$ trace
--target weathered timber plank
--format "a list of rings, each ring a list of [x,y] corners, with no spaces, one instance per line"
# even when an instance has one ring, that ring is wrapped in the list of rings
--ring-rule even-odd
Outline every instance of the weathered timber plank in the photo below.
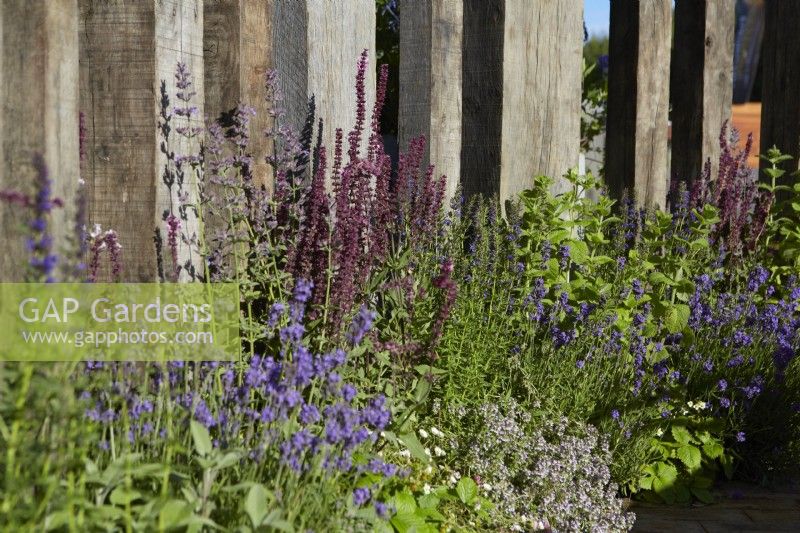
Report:
[[[342,128],[346,134],[354,126],[356,105],[355,80],[358,59],[363,50],[369,50],[369,65],[365,78],[366,96],[366,117],[365,126],[368,133],[371,113],[374,104],[376,80],[375,59],[375,3],[371,0],[350,0],[346,2],[330,2],[326,0],[306,0],[307,10],[307,58],[308,92],[315,97],[317,116],[324,120],[323,145],[333,148],[336,128]],[[365,148],[368,136],[366,132],[362,143]]]
[[[771,0],[765,3],[765,26],[761,60],[763,65],[762,86],[761,153],[776,145],[783,153],[793,156],[792,160],[784,163],[786,170],[796,170],[800,161],[800,99],[797,95],[797,90],[800,84],[800,33],[796,30],[800,22],[800,2],[789,0]]]
[[[581,4],[565,0],[532,3],[524,0],[495,0],[484,2],[464,1],[463,61],[462,66],[463,104],[461,159],[461,172],[465,194],[498,195],[501,200],[512,199],[522,190],[530,187],[536,175],[547,175],[555,178],[553,192],[563,192],[565,183],[560,178],[570,168],[578,165],[580,129],[582,10]]]
[[[501,199],[512,198],[533,184],[533,178],[538,175],[546,175],[555,179],[552,191],[558,194],[566,189],[568,183],[560,178],[571,168],[577,167],[580,141],[581,75],[583,32],[582,22],[583,16],[582,3],[571,0],[553,0],[545,2],[529,2],[525,0],[506,0],[503,73],[503,113],[502,160],[500,194]]]
[[[271,126],[271,118],[267,108],[266,71],[273,66],[271,51],[272,13],[274,6],[261,0],[204,0],[204,44],[205,112],[208,117],[215,120],[241,103],[251,106],[257,111],[251,122],[250,149],[254,156],[253,175],[256,181],[269,187],[272,183],[272,172],[265,160],[271,149],[263,132]]]
[[[693,181],[699,176],[706,161],[710,161],[712,176],[717,174],[719,153],[719,135],[722,124],[731,117],[734,17],[735,0],[710,0],[694,1],[680,0],[676,3],[675,18],[675,34],[671,67],[672,121],[672,145],[671,174],[674,180]]]
[[[501,144],[502,140],[504,30],[506,15],[506,2],[502,0],[465,0],[463,6],[462,77],[462,126],[460,167],[462,185],[465,196],[476,194],[494,196],[500,194]]]
[[[627,189],[640,204],[665,206],[668,177],[667,169],[670,49],[672,7],[670,0],[611,2],[609,86],[606,150],[606,182],[612,195],[619,199]]]
[[[56,240],[60,245],[71,227],[72,206],[79,179],[78,106],[78,12],[76,0],[54,0],[46,2],[30,2],[22,0],[4,0],[0,6],[0,96],[2,103],[0,118],[3,163],[0,167],[0,188],[12,188],[31,193],[36,173],[32,163],[36,154],[42,155],[49,170],[53,195],[65,200],[65,209],[53,211],[52,229]],[[18,209],[0,205],[0,220],[3,230],[0,234],[0,281],[21,281],[24,273],[27,256],[22,240],[24,232]]]
[[[463,18],[463,2],[459,0],[406,0],[401,3],[400,38],[400,67],[399,140],[401,147],[406,147],[410,139],[423,134],[428,141],[425,164],[434,164],[437,174],[447,175],[446,193],[449,198],[455,195],[460,178],[462,44]]]
[[[192,126],[200,126],[203,112],[203,8],[201,0],[157,0],[153,2],[137,2],[80,0],[81,76],[81,107],[87,118],[87,150],[86,177],[90,195],[89,210],[91,221],[119,232],[125,266],[124,279],[131,281],[152,281],[156,275],[153,235],[155,228],[163,228],[163,212],[171,207],[178,209],[177,191],[174,186],[171,194],[161,181],[166,159],[160,148],[157,114],[160,110],[160,86],[163,79],[168,95],[175,106],[175,69],[179,61],[186,63],[192,74],[195,104],[200,111]],[[197,153],[198,139],[182,139],[174,129],[186,123],[176,117],[171,133],[169,149],[178,154]],[[193,193],[196,185],[194,172],[187,172],[184,189]],[[180,263],[188,259],[188,247],[181,246]],[[197,229],[191,221],[182,230],[190,235]]]

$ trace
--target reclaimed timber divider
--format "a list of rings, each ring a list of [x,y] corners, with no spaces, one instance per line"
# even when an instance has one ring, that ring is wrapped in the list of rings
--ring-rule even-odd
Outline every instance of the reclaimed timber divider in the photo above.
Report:
[[[784,162],[784,168],[791,172],[800,168],[800,98],[797,93],[800,86],[800,34],[797,30],[800,19],[800,2],[789,0],[767,0],[764,4],[765,27],[762,48],[762,91],[761,144],[762,154],[775,145],[785,154],[792,156],[792,160]],[[768,164],[762,161],[762,167]]]
[[[364,49],[370,50],[370,65],[366,81],[369,110],[374,99],[375,83],[374,47],[375,37],[375,9],[373,0],[349,0],[345,2],[331,2],[324,0],[265,1],[261,0],[205,0],[204,11],[205,110],[208,117],[216,118],[243,102],[255,108],[258,113],[251,123],[251,150],[260,156],[255,163],[254,177],[269,188],[274,177],[263,158],[273,149],[260,133],[272,125],[266,109],[265,73],[271,68],[277,71],[279,85],[283,93],[286,120],[298,130],[306,120],[308,97],[314,94],[317,118],[324,119],[323,142],[332,152],[336,127],[348,132],[355,120],[355,97],[354,80],[358,57]]]
[[[414,136],[425,135],[430,142],[429,161],[448,177],[447,191],[452,195],[460,183],[465,195],[480,193],[508,199],[530,185],[536,175],[545,174],[558,178],[569,168],[577,166],[579,146],[580,78],[583,9],[580,2],[561,0],[534,2],[521,0],[400,0],[400,87],[399,132],[401,148]]]
[[[730,120],[733,94],[733,55],[735,2],[731,0],[697,0],[685,1],[676,2],[671,76],[672,112],[672,136],[671,175],[674,179],[691,182],[700,176],[706,161],[710,161],[711,176],[717,176],[720,147],[719,136],[723,123]]]
[[[667,189],[668,126],[671,22],[672,18],[671,0],[612,1],[610,13],[608,106],[606,148],[606,182],[612,195],[621,198],[627,189],[639,204],[665,206]]]
[[[45,1],[3,0],[0,4],[0,121],[0,189],[16,189],[28,192],[37,175],[32,161],[37,153],[43,157],[53,183],[52,195],[63,198],[70,207],[79,181],[78,108],[78,20],[77,0],[51,0]],[[26,253],[23,242],[24,228],[17,209],[0,204],[0,281],[21,281],[25,271]],[[70,209],[54,213],[55,238],[66,236]]]
[[[51,170],[54,192],[71,205],[79,174],[78,112],[85,114],[87,158],[82,169],[90,197],[90,220],[120,233],[129,281],[154,280],[153,230],[162,224],[163,211],[178,200],[162,184],[165,157],[158,129],[162,79],[169,95],[175,95],[175,66],[181,60],[191,71],[199,120],[216,117],[243,101],[255,107],[259,115],[251,131],[255,152],[265,155],[271,150],[259,133],[270,125],[264,100],[264,73],[276,68],[289,122],[298,128],[305,119],[308,96],[315,95],[317,116],[324,119],[323,141],[332,149],[335,128],[349,129],[354,122],[356,105],[353,82],[358,56],[363,49],[374,50],[376,12],[373,0],[36,0],[1,0],[0,5],[0,101],[1,188],[26,188],[33,180],[32,154],[41,153]],[[430,139],[427,159],[449,178],[448,193],[491,194],[506,200],[532,184],[536,174],[558,177],[579,163],[582,2],[566,0],[401,0],[399,137],[402,145],[420,133]],[[671,0],[615,0],[611,3],[606,182],[614,197],[629,189],[640,203],[664,206],[670,175],[687,181],[696,177],[706,160],[716,161],[718,129],[730,113],[734,0],[676,0],[674,45]],[[774,145],[796,158],[786,167],[796,170],[800,156],[800,67],[800,3],[790,0],[764,2],[762,147]],[[1,279],[15,279],[25,258],[15,212],[0,205]],[[173,133],[167,151],[178,154],[196,152],[200,138],[188,140]],[[273,177],[260,157],[254,172],[268,188]],[[671,87],[673,125],[671,166],[667,122]],[[375,71],[373,62],[367,74],[367,94],[374,99]],[[66,232],[68,211],[58,215],[55,228]]]
[[[178,203],[175,187],[170,192],[161,181],[167,160],[161,148],[162,139],[158,125],[161,108],[161,83],[165,83],[166,92],[175,107],[175,72],[178,61],[185,63],[192,75],[194,101],[200,110],[198,120],[202,120],[204,96],[203,55],[203,0],[160,0],[143,2],[80,0],[80,49],[81,109],[86,117],[87,159],[84,170],[89,194],[89,219],[107,229],[116,229],[123,247],[126,281],[150,281],[155,279],[156,271],[153,236],[155,228],[163,228],[162,213]],[[173,124],[168,150],[180,154],[197,153],[199,138],[189,139],[177,135]],[[196,191],[195,174],[190,172],[184,188],[188,191]],[[181,246],[181,264],[186,257],[186,246]],[[195,228],[182,228],[190,236]]]

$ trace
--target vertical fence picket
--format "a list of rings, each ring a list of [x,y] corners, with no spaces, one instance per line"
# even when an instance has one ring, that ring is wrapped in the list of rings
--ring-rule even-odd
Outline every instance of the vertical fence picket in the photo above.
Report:
[[[159,0],[155,2],[131,2],[80,0],[81,74],[81,108],[86,115],[87,133],[87,151],[86,176],[90,194],[90,219],[106,228],[112,228],[118,232],[123,248],[126,281],[150,281],[156,278],[156,266],[153,237],[155,228],[163,228],[162,216],[165,210],[178,205],[174,188],[169,192],[162,182],[166,157],[162,152],[158,124],[161,102],[160,86],[163,80],[172,105],[176,105],[175,69],[179,61],[186,63],[192,75],[195,105],[199,108],[198,121],[203,117],[203,5],[201,0]],[[177,155],[196,153],[199,139],[182,139],[172,124],[168,149]],[[185,226],[182,230],[190,236],[195,228]],[[189,258],[183,246],[180,263]],[[196,187],[189,181],[184,187],[191,192]]]
[[[612,195],[619,199],[626,190],[641,204],[664,206],[666,201],[667,183],[670,48],[672,8],[670,0],[611,1],[609,56],[609,84],[605,179]]]
[[[683,0],[676,3],[675,18],[675,32],[671,71],[671,88],[673,112],[671,172],[673,179],[691,182],[699,176],[706,161],[710,161],[712,176],[716,175],[719,153],[719,136],[721,125],[731,117],[734,22],[735,0],[709,0],[687,1]]]
[[[315,96],[317,116],[324,120],[323,143],[332,154],[336,128],[342,128],[346,134],[355,124],[357,102],[354,87],[354,80],[358,59],[363,50],[368,50],[369,62],[365,82],[367,122],[370,118],[374,100],[376,81],[375,56],[375,35],[376,13],[374,0],[350,0],[346,2],[330,2],[326,0],[305,0],[307,4],[307,75],[308,93]],[[363,147],[367,146],[365,137]]]
[[[782,152],[794,158],[784,164],[787,170],[797,170],[800,159],[800,99],[796,93],[800,84],[800,34],[797,29],[800,24],[800,3],[792,0],[770,0],[765,3],[765,25],[762,49],[762,113],[760,146],[762,153],[773,146],[777,146]]]
[[[564,0],[534,3],[523,0],[407,0],[401,4],[400,133],[401,145],[413,136],[424,134],[430,138],[430,161],[449,177],[448,190],[454,192],[459,178],[466,196],[478,193],[508,199],[532,184],[535,175],[544,174],[558,178],[578,161],[580,122],[580,74],[582,31],[582,5]]]
[[[0,189],[12,188],[30,192],[36,173],[32,160],[36,154],[41,155],[49,170],[53,195],[65,200],[65,209],[54,211],[53,230],[57,242],[67,235],[74,196],[79,177],[78,91],[78,12],[76,0],[49,0],[45,2],[31,2],[23,0],[4,0],[0,5],[0,138],[0,153],[2,160],[0,167]],[[23,243],[22,222],[16,209],[0,204],[0,220],[3,230],[0,234],[0,281],[21,281],[25,268],[26,252]]]
[[[582,45],[583,41],[583,3],[572,0],[553,0],[545,2],[529,2],[525,0],[506,0],[503,57],[503,90],[500,198],[514,198],[521,191],[531,186],[536,175],[546,175],[556,179],[553,188],[553,193],[564,192],[567,183],[559,178],[569,169],[578,166],[580,137]]]
[[[399,141],[401,149],[407,147],[409,140],[423,134],[428,141],[427,158],[425,162],[435,165],[437,175],[442,174],[447,176],[446,194],[451,198],[457,190],[460,173],[461,121],[461,96],[463,11],[462,0],[403,0],[400,5],[402,15],[400,21],[400,60]]]
[[[272,124],[266,108],[266,72],[272,66],[272,5],[260,0],[204,0],[203,50],[204,55],[205,111],[208,118],[215,121],[242,103],[254,108],[256,113],[251,122],[250,148],[257,156],[252,165],[253,179],[269,187],[272,183],[272,173],[264,158],[270,148],[265,136],[260,134]]]

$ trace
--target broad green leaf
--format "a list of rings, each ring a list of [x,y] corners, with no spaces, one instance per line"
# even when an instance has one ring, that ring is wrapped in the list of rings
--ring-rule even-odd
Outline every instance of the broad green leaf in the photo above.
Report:
[[[417,503],[413,495],[407,491],[403,491],[394,495],[393,499],[395,508],[398,514],[412,514],[416,512],[417,507]]]
[[[672,465],[668,463],[664,462],[659,462],[654,465],[654,472],[656,477],[664,484],[672,485],[676,481],[678,473],[676,468]]]
[[[44,523],[44,530],[49,531],[66,528],[69,525],[70,513],[67,509],[61,511],[57,511],[46,516]]]
[[[687,326],[689,317],[691,312],[689,306],[684,304],[675,304],[669,309],[665,318],[665,324],[669,333],[677,333],[682,331]]]
[[[716,459],[720,457],[724,452],[724,448],[721,444],[717,442],[712,441],[707,443],[702,447],[703,451],[708,457],[712,459]]]
[[[166,530],[178,526],[181,522],[189,517],[192,513],[191,507],[186,501],[174,499],[166,502],[161,509],[159,513],[159,528]]]
[[[588,247],[585,242],[581,241],[572,240],[569,244],[570,248],[570,255],[573,263],[578,264],[584,264],[589,254]]]
[[[418,533],[427,530],[427,525],[424,518],[415,512],[397,512],[391,519],[392,525],[397,529],[398,533]]]
[[[673,425],[671,428],[671,432],[673,437],[675,441],[681,444],[690,444],[692,441],[692,436],[688,429],[684,426],[678,425]]]
[[[254,484],[248,492],[244,505],[245,511],[250,519],[254,529],[261,525],[268,513],[268,500],[270,493],[262,484]]]
[[[654,271],[649,276],[649,280],[651,284],[655,286],[662,285],[672,285],[673,282],[664,274],[662,272]]]
[[[213,448],[208,430],[200,423],[193,420],[190,425],[191,432],[195,449],[199,455],[204,456],[210,454]]]
[[[462,477],[459,481],[456,487],[456,491],[461,501],[466,505],[470,505],[474,502],[478,495],[478,487],[474,480],[468,477]]]
[[[411,454],[417,459],[426,463],[430,462],[430,457],[425,452],[425,448],[420,442],[415,433],[411,432],[398,435],[398,439],[406,446]]]
[[[125,506],[129,504],[133,501],[141,498],[142,494],[138,491],[133,489],[129,489],[123,486],[118,486],[111,494],[109,500],[113,505]]]
[[[423,509],[434,509],[439,505],[440,499],[434,494],[421,495],[417,500],[419,507]]]
[[[234,465],[238,463],[241,457],[241,454],[237,452],[230,452],[221,457],[215,466],[218,469],[222,469],[227,468]]]
[[[691,445],[687,445],[680,447],[677,451],[677,456],[686,467],[691,471],[693,471],[700,467],[702,456],[700,449]]]
[[[430,380],[423,376],[419,379],[414,393],[415,397],[415,401],[418,403],[423,403],[428,396],[430,392],[431,388],[431,384]]]
[[[674,503],[676,498],[674,490],[674,483],[667,483],[657,478],[653,480],[653,491],[661,497],[666,503],[670,504]]]

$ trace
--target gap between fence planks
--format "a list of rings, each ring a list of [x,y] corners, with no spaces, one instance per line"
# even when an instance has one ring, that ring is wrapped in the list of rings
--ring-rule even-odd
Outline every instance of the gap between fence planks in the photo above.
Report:
[[[717,175],[720,150],[719,137],[722,125],[731,118],[731,105],[733,94],[733,53],[735,0],[697,0],[677,2],[675,12],[675,32],[671,66],[672,135],[671,174],[674,179],[691,183],[699,177],[706,162],[710,162],[711,177]]]
[[[582,7],[580,3],[564,0],[534,3],[523,0],[456,1],[452,0],[403,0],[400,5],[400,142],[403,147],[413,136],[424,135],[430,140],[430,162],[448,177],[447,191],[451,196],[460,184],[465,195],[482,194],[498,197],[503,200],[514,198],[518,192],[532,185],[535,176],[543,174],[557,178],[578,164],[581,79]],[[557,179],[554,192],[563,191],[563,182]]]
[[[612,197],[621,198],[627,190],[639,204],[664,207],[666,203],[667,183],[670,47],[672,11],[670,0],[612,2],[610,16],[608,105],[605,177]]]

